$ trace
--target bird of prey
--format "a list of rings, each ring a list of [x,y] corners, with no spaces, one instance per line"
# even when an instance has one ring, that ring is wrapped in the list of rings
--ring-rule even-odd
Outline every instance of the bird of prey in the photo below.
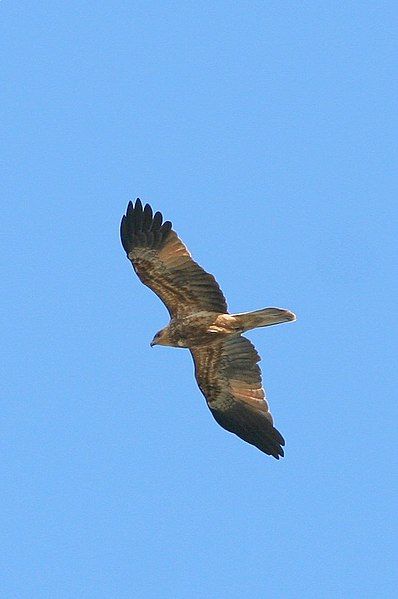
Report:
[[[233,314],[228,313],[226,300],[214,276],[208,273],[193,260],[188,250],[172,228],[172,222],[164,221],[161,212],[154,212],[149,204],[144,206],[138,198],[135,203],[129,202],[126,213],[121,220],[121,241],[128,258],[141,281],[156,293],[166,306],[170,315],[170,323],[155,335],[150,345],[162,345],[189,349],[193,357],[196,380],[212,414],[219,425],[276,459],[283,456],[284,438],[273,425],[273,420],[266,401],[258,362],[260,358],[252,343],[241,334],[251,329],[268,326],[295,320],[295,315],[287,309],[267,308],[252,312]]]

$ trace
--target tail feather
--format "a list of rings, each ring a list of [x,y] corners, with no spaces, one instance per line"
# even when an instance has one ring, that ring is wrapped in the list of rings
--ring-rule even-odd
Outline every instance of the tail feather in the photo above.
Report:
[[[289,310],[273,307],[263,309],[251,312],[235,314],[233,315],[236,319],[240,328],[241,328],[243,332],[252,329],[259,327],[264,327],[282,323],[296,320],[296,315]]]

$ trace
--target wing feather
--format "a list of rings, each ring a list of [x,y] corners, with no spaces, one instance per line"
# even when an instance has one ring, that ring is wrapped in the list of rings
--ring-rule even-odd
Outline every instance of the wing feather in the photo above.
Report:
[[[265,398],[265,393],[262,385],[261,372],[257,362],[261,359],[250,341],[240,335],[234,335],[219,343],[191,349],[195,367],[195,377],[201,390],[216,421],[224,428],[266,453],[278,459],[284,455],[282,447],[285,443],[283,437],[273,425],[273,420]]]
[[[163,222],[163,218],[160,212],[153,213],[152,209],[147,203],[143,209],[142,202],[138,198],[135,203],[129,202],[126,213],[122,218],[120,231],[122,244],[140,280],[154,291],[166,306],[172,318],[186,316],[202,310],[212,311],[220,313],[227,313],[227,306],[225,298],[213,275],[209,274],[194,261],[186,247],[173,230],[171,222],[167,221]]]

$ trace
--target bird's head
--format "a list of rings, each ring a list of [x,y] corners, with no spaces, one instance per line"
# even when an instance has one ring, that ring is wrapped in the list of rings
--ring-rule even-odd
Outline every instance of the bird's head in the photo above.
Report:
[[[166,328],[161,330],[156,333],[153,339],[150,344],[151,348],[152,347],[156,345],[170,345],[170,341],[169,339],[167,327]]]

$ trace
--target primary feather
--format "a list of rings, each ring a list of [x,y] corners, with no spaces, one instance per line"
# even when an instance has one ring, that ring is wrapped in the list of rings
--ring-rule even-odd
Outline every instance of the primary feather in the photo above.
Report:
[[[147,204],[144,209],[141,202],[138,198],[134,206],[130,201],[126,213],[121,222],[121,236],[122,244],[137,274],[143,283],[152,289],[160,298],[166,306],[172,318],[184,316],[203,310],[226,313],[227,309],[226,301],[214,277],[193,261],[189,252],[172,228],[171,222],[166,221],[162,224],[163,219],[161,213],[157,211],[152,217],[152,208]]]

